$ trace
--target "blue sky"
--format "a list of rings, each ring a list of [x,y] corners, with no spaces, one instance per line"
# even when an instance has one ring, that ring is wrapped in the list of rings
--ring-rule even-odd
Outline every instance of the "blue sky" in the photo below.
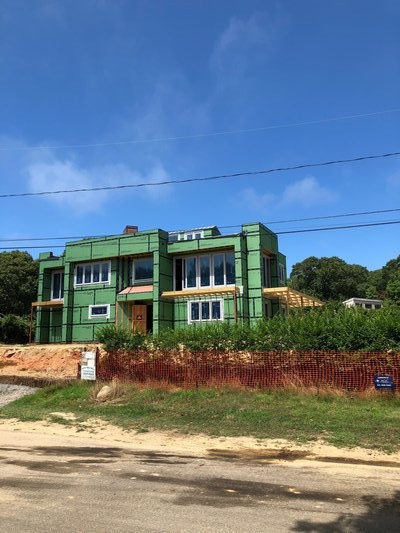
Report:
[[[400,5],[397,0],[289,1],[241,1],[29,0],[1,0],[0,11],[0,194],[138,183],[239,172],[400,151]],[[0,239],[116,234],[128,223],[143,229],[161,228],[170,230],[211,225],[227,226],[256,221],[268,222],[353,212],[400,208],[400,156],[386,159],[208,182],[103,192],[19,198],[0,198],[1,218]],[[375,270],[399,254],[399,224],[371,228],[284,235],[279,240],[289,266],[311,255],[339,257]],[[400,212],[332,220],[270,224],[274,231],[400,219]],[[57,252],[62,241],[1,242],[0,246],[36,246]]]

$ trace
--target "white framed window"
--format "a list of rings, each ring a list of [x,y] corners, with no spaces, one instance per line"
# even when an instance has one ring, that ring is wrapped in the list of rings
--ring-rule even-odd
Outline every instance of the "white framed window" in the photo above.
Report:
[[[204,231],[202,230],[197,230],[199,231],[194,231],[186,232],[180,235],[179,239],[182,240],[195,240],[204,238]]]
[[[57,300],[62,301],[64,298],[64,270],[52,271],[51,286],[51,300]]]
[[[100,304],[96,305],[90,305],[89,308],[89,319],[102,318],[106,318],[107,320],[110,316],[110,305],[108,304]]]
[[[188,301],[187,313],[188,319],[189,324],[193,323],[204,322],[219,321],[223,321],[224,317],[224,307],[223,300],[219,299],[220,300],[211,299],[213,300],[204,300]]]
[[[75,267],[74,286],[77,287],[87,285],[100,284],[98,283],[110,284],[111,268],[111,261],[107,261],[105,262],[87,263],[76,265]]]
[[[149,283],[153,281],[153,257],[144,257],[142,258],[138,258],[133,260],[132,269],[132,284],[142,284]]]
[[[209,287],[220,287],[235,284],[235,255],[233,251],[231,252],[221,252],[208,255],[206,254],[184,257],[175,259],[174,280],[175,290],[187,290],[195,288],[198,289]]]

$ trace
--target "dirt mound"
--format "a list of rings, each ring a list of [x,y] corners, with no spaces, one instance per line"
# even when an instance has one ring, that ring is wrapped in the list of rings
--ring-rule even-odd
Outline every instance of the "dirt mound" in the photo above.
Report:
[[[81,352],[84,345],[41,345],[17,346],[4,345],[0,347],[0,376],[26,376],[46,378],[72,379],[77,377],[78,365],[81,359]],[[91,350],[97,348],[93,345],[85,345],[86,349]]]

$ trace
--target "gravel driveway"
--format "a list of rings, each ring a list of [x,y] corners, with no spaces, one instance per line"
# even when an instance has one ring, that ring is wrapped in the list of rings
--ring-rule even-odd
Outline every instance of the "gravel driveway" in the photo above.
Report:
[[[1,407],[23,396],[34,393],[39,389],[31,387],[22,385],[4,384],[0,384],[0,407]]]

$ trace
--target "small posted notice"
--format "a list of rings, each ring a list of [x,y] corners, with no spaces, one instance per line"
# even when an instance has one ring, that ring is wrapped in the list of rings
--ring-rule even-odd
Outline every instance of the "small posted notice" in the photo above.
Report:
[[[81,368],[81,380],[96,380],[96,351],[82,351]]]

